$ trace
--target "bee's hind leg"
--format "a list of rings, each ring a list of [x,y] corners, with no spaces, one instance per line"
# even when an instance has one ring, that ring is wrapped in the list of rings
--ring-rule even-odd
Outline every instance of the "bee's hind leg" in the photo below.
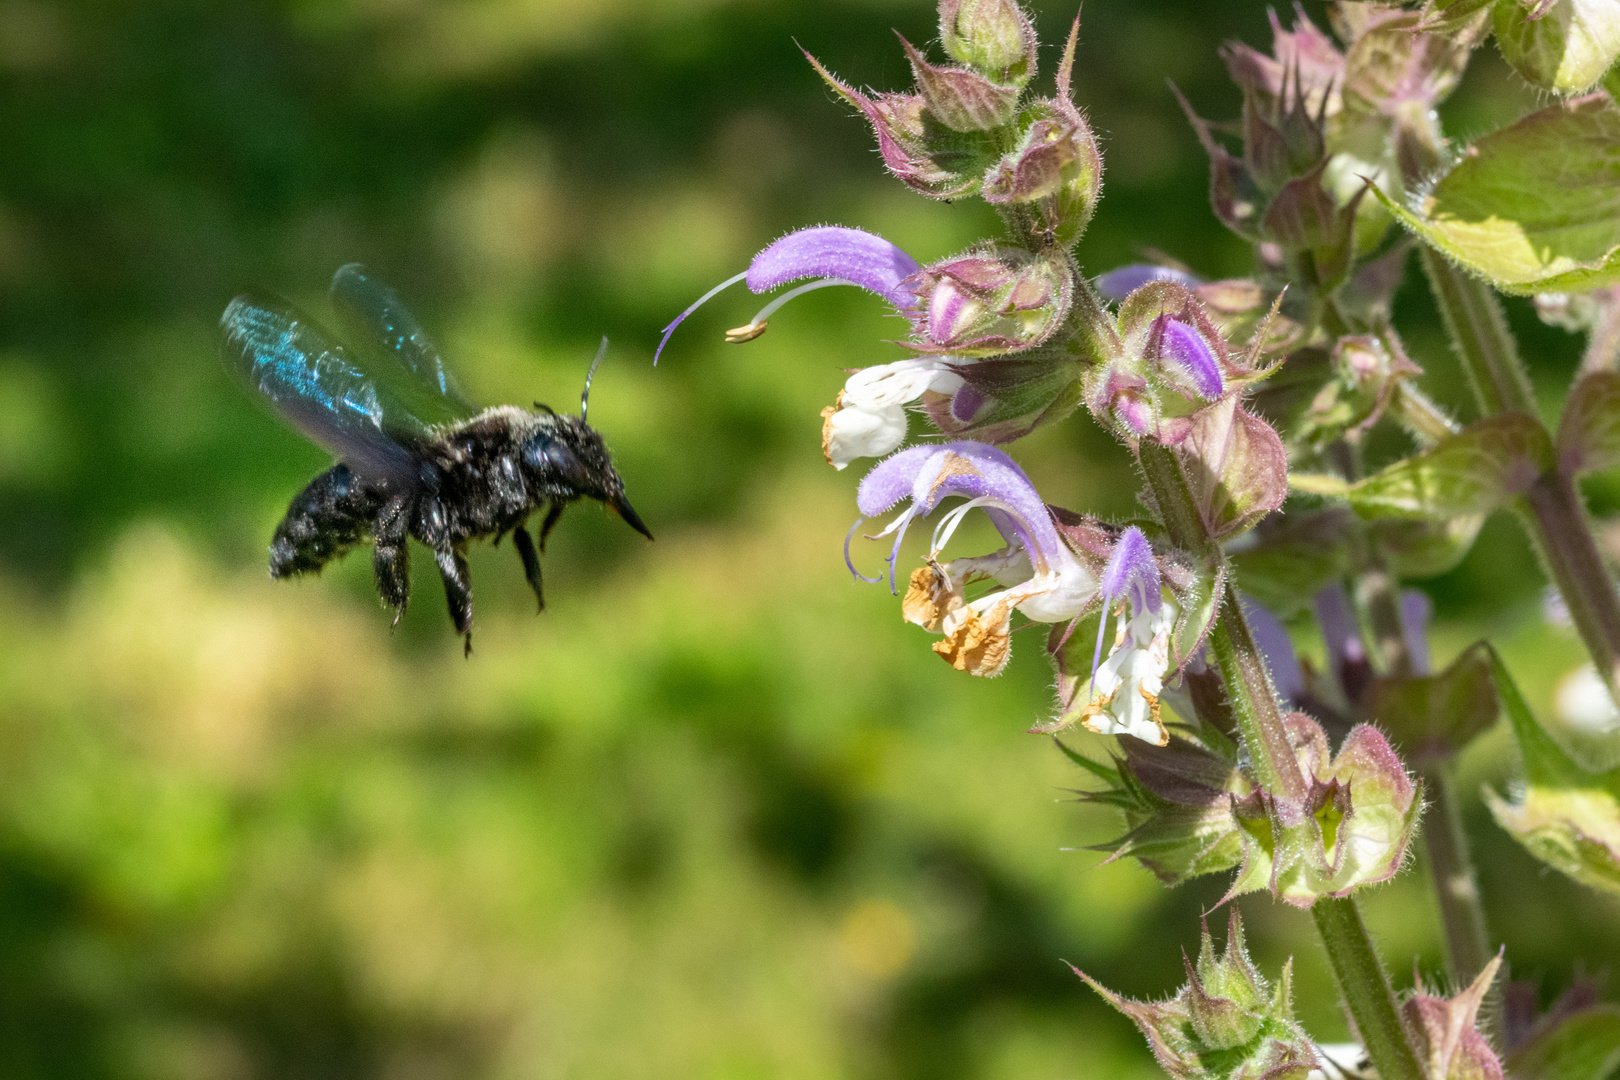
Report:
[[[538,606],[537,610],[543,612],[545,605],[542,586],[542,573],[537,550],[525,526],[519,525],[512,530],[513,543],[521,558],[528,583],[536,598]]]
[[[397,626],[406,609],[410,592],[408,536],[408,517],[404,500],[395,500],[384,507],[377,519],[373,562],[376,581],[383,601],[394,610],[393,625]]]
[[[448,546],[436,550],[436,559],[444,585],[450,616],[457,632],[465,638],[464,653],[470,656],[471,642],[472,600],[468,565],[462,553]]]
[[[566,504],[562,502],[554,502],[549,507],[539,532],[539,546],[542,551],[550,533],[560,519]]]

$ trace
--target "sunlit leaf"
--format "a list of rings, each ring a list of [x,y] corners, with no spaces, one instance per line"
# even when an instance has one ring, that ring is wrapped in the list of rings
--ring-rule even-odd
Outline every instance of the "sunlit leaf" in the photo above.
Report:
[[[1585,886],[1620,894],[1620,768],[1600,774],[1586,771],[1539,725],[1499,655],[1487,645],[1493,677],[1502,706],[1512,725],[1523,759],[1524,785],[1511,802],[1488,788],[1484,795],[1495,820],[1534,856]]]
[[[1297,474],[1289,479],[1294,489],[1315,494],[1344,496],[1361,516],[1368,518],[1412,518],[1442,520],[1489,513],[1517,494],[1523,493],[1553,462],[1552,444],[1543,426],[1534,418],[1521,414],[1507,414],[1482,420],[1420,454],[1399,462],[1355,484],[1327,475]]]
[[[1398,204],[1376,189],[1372,190],[1405,225],[1445,255],[1507,293],[1524,294],[1547,291],[1577,291],[1620,280],[1620,109],[1608,95],[1600,93],[1537,111],[1517,123],[1480,139],[1413,209]]]
[[[1620,1063],[1620,1007],[1605,1004],[1591,1007],[1566,1017],[1546,1030],[1537,1032],[1530,1040],[1516,1047],[1506,1058],[1504,1063],[1509,1074],[1519,1080],[1605,1080]]]

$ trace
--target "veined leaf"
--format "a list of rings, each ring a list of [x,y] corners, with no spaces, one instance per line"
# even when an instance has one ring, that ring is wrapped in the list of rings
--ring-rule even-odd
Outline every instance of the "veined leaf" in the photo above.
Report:
[[[1289,479],[1294,488],[1303,492],[1346,497],[1358,514],[1367,519],[1406,518],[1441,520],[1489,513],[1515,495],[1524,493],[1553,463],[1552,443],[1540,421],[1524,414],[1510,413],[1482,420],[1420,454],[1397,463],[1357,483],[1349,484],[1335,477],[1299,473]]]
[[[1373,191],[1405,225],[1446,256],[1505,292],[1517,294],[1585,290],[1620,280],[1620,107],[1604,92],[1536,111],[1517,123],[1479,139],[1413,210],[1397,204],[1374,186]]]
[[[1557,436],[1557,451],[1559,468],[1570,475],[1607,468],[1620,463],[1620,372],[1600,371],[1589,374],[1578,381],[1567,399]]]
[[[1514,1048],[1504,1062],[1510,1076],[1524,1080],[1604,1080],[1620,1063],[1620,1008],[1613,1005],[1596,1005],[1567,1016],[1546,1030],[1539,1030],[1525,1043]]]
[[[1483,794],[1495,820],[1534,856],[1588,887],[1620,894],[1620,768],[1597,774],[1584,769],[1538,723],[1495,649],[1486,646],[1501,706],[1511,723],[1522,755],[1525,782],[1512,801],[1487,788]]]

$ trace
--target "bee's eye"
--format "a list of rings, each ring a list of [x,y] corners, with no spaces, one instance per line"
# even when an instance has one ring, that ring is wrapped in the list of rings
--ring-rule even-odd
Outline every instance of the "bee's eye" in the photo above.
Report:
[[[585,485],[589,478],[581,462],[569,447],[556,439],[542,436],[530,442],[524,452],[525,463],[531,468],[543,474],[577,487]]]

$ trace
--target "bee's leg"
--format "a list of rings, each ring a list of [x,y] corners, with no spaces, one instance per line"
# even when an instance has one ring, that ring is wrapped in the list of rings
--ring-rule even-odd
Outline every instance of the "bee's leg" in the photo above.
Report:
[[[561,517],[566,504],[561,502],[555,502],[550,505],[539,532],[539,548],[543,551],[548,536]]]
[[[410,596],[407,499],[394,499],[388,503],[378,515],[375,528],[374,571],[381,597],[394,611],[393,625],[397,626],[405,611]]]
[[[463,555],[453,548],[446,546],[437,550],[436,557],[445,589],[450,616],[457,632],[465,637],[465,654],[470,656],[471,648],[470,628],[472,617],[470,580],[467,563]]]
[[[541,567],[535,546],[525,526],[519,525],[512,531],[513,543],[521,558],[527,580],[536,597],[539,611],[543,611],[545,605],[542,587]]]

